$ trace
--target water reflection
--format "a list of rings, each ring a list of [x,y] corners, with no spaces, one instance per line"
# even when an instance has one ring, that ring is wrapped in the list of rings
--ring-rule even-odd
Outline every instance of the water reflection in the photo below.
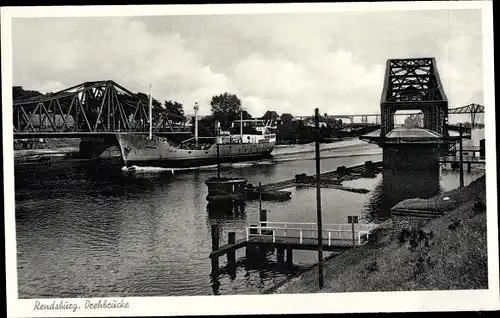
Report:
[[[233,219],[243,219],[245,216],[245,211],[246,203],[244,202],[239,203],[230,201],[232,200],[228,200],[226,201],[212,201],[207,204],[206,208],[210,218],[217,219],[222,219],[226,218]]]
[[[207,206],[205,181],[216,174],[216,169],[174,172],[166,171],[122,173],[121,166],[109,166],[103,161],[63,161],[56,164],[29,164],[15,167],[16,223],[19,298],[55,297],[103,297],[229,294],[253,294],[316,262],[315,251],[293,251],[293,265],[278,264],[276,252],[268,252],[263,259],[246,258],[245,247],[237,251],[234,264],[230,264],[225,256],[221,258],[219,271],[211,275],[211,263],[208,257],[211,251],[210,226],[217,223],[221,229],[221,245],[226,243],[228,232],[235,232],[237,240],[245,237],[245,227],[259,221],[259,201],[248,201],[242,209],[234,210],[233,206]],[[323,223],[344,223],[348,215],[365,215],[367,220],[386,217],[392,203],[385,195],[381,175],[374,179],[354,180],[360,183],[358,187],[372,190],[367,195],[332,189],[322,189]],[[278,156],[272,160],[223,167],[223,176],[244,178],[254,184],[285,180],[299,173],[313,174],[315,170],[314,162],[308,154],[305,159],[292,159]],[[263,202],[263,209],[268,210],[268,221],[312,222],[316,220],[315,188],[293,189],[292,200],[285,202]],[[345,149],[322,160],[322,171],[334,170],[338,167],[361,164],[368,160],[378,161],[382,156],[372,154],[363,156],[371,146],[350,151]],[[442,184],[451,187],[459,182],[457,176],[451,172],[442,176]]]

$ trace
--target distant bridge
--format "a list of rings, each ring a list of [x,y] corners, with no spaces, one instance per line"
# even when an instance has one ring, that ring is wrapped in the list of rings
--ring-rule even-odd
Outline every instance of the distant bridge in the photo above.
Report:
[[[58,92],[14,101],[13,106],[13,130],[15,139],[34,138],[76,138],[92,136],[104,136],[118,133],[139,134],[147,134],[149,130],[149,101],[138,94],[135,94],[111,80],[86,82]],[[190,135],[185,126],[185,118],[171,113],[160,107],[152,105],[153,129],[154,135]]]
[[[351,123],[345,123],[346,125],[356,127],[363,127],[369,125],[380,125],[381,114],[377,113],[368,113],[364,114],[339,114],[335,115],[327,114],[326,118],[331,119],[348,119]],[[478,104],[473,103],[468,105],[452,108],[448,108],[448,116],[453,115],[470,114],[471,118],[470,122],[472,127],[476,124],[476,115],[485,112],[485,107]],[[422,112],[395,112],[392,116],[404,117],[417,114],[422,114]],[[296,116],[295,119],[300,120],[314,120],[314,116]],[[458,125],[449,125],[450,130],[458,131]],[[359,122],[355,122],[354,119],[359,118],[362,120]],[[374,122],[367,119],[369,118],[375,119]]]

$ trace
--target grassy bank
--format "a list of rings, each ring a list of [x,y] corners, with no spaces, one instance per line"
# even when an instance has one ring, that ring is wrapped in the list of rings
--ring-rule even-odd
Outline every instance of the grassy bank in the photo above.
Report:
[[[374,234],[370,243],[342,254],[326,262],[324,267],[325,287],[320,291],[317,286],[317,268],[303,274],[278,289],[274,293],[348,292],[387,291],[474,289],[488,288],[485,196],[485,177],[483,176],[465,188],[452,190],[441,195],[450,197],[455,204],[447,214],[426,224],[420,231],[395,230],[390,226],[384,227]]]

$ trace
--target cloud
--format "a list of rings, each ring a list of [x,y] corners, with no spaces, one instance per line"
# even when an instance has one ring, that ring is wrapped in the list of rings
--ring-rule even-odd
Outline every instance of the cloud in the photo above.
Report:
[[[234,70],[234,79],[240,85],[242,93],[252,97],[246,99],[251,111],[259,115],[267,109],[273,109],[279,113],[290,112],[300,115],[306,115],[312,113],[315,108],[320,108],[320,111],[332,114],[349,114],[366,111],[368,105],[374,107],[379,99],[383,74],[383,67],[379,64],[370,69],[363,66],[348,52],[340,50],[333,53],[323,52],[301,62],[295,62],[283,59],[269,58],[255,54],[237,65]]]
[[[16,21],[14,48],[17,57],[15,61],[14,83],[32,89],[47,91],[69,87],[87,81],[111,79],[135,92],[149,92],[149,84],[153,84],[153,94],[155,98],[162,100],[172,99],[184,103],[187,110],[198,100],[202,113],[209,113],[209,101],[212,95],[229,90],[235,90],[234,85],[223,73],[215,73],[209,66],[202,63],[202,57],[187,48],[184,41],[178,34],[170,33],[155,35],[149,33],[144,23],[123,18],[111,19],[99,19],[93,18],[76,19],[51,19],[44,23],[44,32],[39,32],[40,37],[33,35],[39,21]]]
[[[458,106],[473,102],[482,103],[482,64],[481,11],[458,10],[454,11],[363,12],[300,14],[134,17],[130,18],[51,18],[13,19],[14,83],[30,89],[48,90],[65,88],[86,81],[112,79],[134,92],[147,92],[152,83],[154,97],[161,100],[174,100],[184,104],[186,113],[191,113],[195,102],[200,103],[200,114],[209,114],[211,96],[227,92],[236,94],[242,101],[244,107],[254,116],[260,116],[267,110],[291,113],[295,115],[312,114],[316,107],[329,114],[366,113],[378,113],[386,59],[427,56],[436,57],[442,80],[451,105]]]

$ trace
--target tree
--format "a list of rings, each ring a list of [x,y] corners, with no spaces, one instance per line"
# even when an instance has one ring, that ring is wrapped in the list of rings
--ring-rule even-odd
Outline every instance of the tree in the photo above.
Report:
[[[211,102],[211,107],[213,119],[219,121],[222,129],[228,129],[233,121],[240,119],[241,103],[240,99],[236,95],[225,92],[224,94],[213,96]],[[253,117],[247,112],[243,110],[243,119],[250,119]]]
[[[210,116],[205,116],[199,119],[198,122],[198,135],[201,137],[206,137],[215,136],[215,121],[212,115],[208,115]],[[194,133],[194,124],[193,122],[192,132]]]
[[[177,121],[182,121],[184,118],[184,111],[183,106],[182,104],[175,101],[165,101],[164,106],[165,104],[165,108],[172,116],[172,120]]]
[[[292,122],[293,120],[293,116],[291,114],[287,113],[283,113],[281,116],[281,120],[283,124],[288,124]]]
[[[149,104],[149,95],[141,92],[140,92],[136,94],[136,96]],[[162,103],[154,98],[152,98],[152,106],[154,107],[158,107],[162,108]]]
[[[266,112],[262,117],[262,119],[267,120],[278,120],[279,118],[279,116],[277,112],[275,111],[266,111]]]
[[[32,90],[25,90],[21,87],[23,86],[13,86],[12,91],[13,95],[13,99],[14,101],[32,97],[41,96],[43,96],[44,95],[40,92]]]

